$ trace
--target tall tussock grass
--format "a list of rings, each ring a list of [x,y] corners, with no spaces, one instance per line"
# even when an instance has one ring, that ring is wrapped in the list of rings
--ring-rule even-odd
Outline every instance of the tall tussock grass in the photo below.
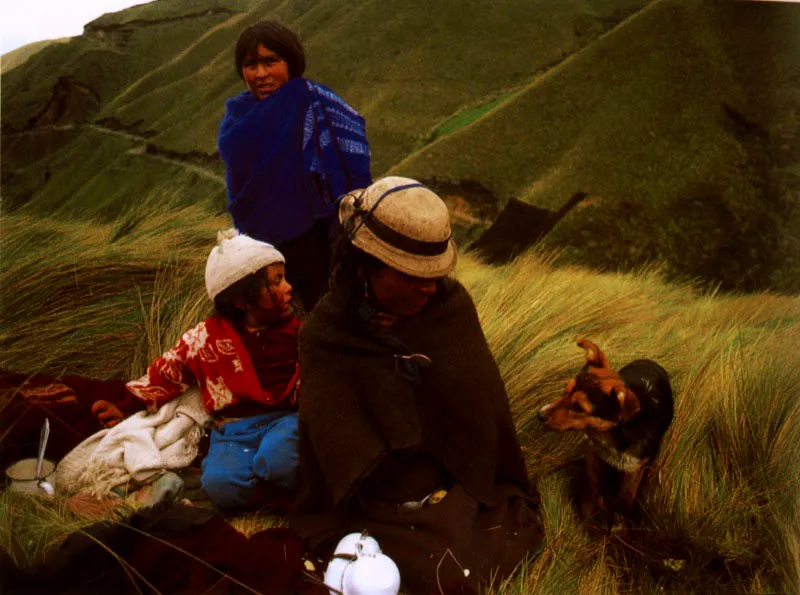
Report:
[[[0,367],[18,372],[60,374],[64,372],[102,378],[138,374],[150,359],[178,337],[187,318],[201,318],[209,312],[203,290],[202,269],[208,250],[215,243],[215,231],[230,224],[226,219],[211,220],[202,208],[186,208],[175,211],[156,212],[120,233],[120,224],[77,223],[15,215],[3,217],[0,239],[0,276],[2,283],[0,306]]]
[[[507,592],[595,592],[717,590],[745,592],[796,592],[800,587],[800,358],[800,298],[766,294],[727,296],[703,293],[689,285],[667,285],[654,267],[631,275],[599,274],[576,268],[553,268],[554,257],[531,254],[497,270],[463,258],[459,274],[473,293],[489,341],[505,379],[532,476],[538,480],[546,533],[545,548]],[[536,411],[556,396],[585,363],[583,353],[574,343],[584,337],[600,345],[616,369],[642,356],[658,361],[671,373],[676,415],[640,493],[641,518],[630,523],[625,533],[604,532],[585,527],[575,518],[575,505],[568,489],[585,447],[579,436],[546,432],[537,424]]]
[[[96,521],[89,518],[80,516],[71,511],[63,499],[46,500],[12,492],[4,492],[0,497],[0,545],[18,566],[23,568],[41,562],[52,548],[63,541],[71,533],[82,531]],[[131,511],[127,508],[121,507],[109,513],[108,520],[120,520]]]
[[[473,295],[489,342],[505,380],[531,475],[539,489],[545,538],[539,551],[510,579],[489,589],[491,593],[636,592],[797,592],[800,588],[800,377],[800,298],[765,293],[739,296],[704,293],[690,285],[666,284],[656,267],[629,274],[602,274],[575,267],[556,267],[557,254],[530,253],[503,267],[489,267],[468,254],[462,257],[456,274]],[[180,334],[212,311],[203,287],[203,268],[216,231],[230,225],[226,218],[211,219],[201,208],[159,211],[154,205],[148,218],[126,212],[117,223],[80,225],[14,216],[3,217],[0,238],[2,305],[0,309],[0,367],[28,373],[76,373],[99,377],[136,377],[153,357],[172,345]],[[640,492],[640,510],[621,533],[585,524],[577,514],[575,488],[585,447],[579,435],[545,432],[536,419],[537,408],[557,397],[583,364],[584,354],[574,343],[584,337],[600,345],[616,369],[635,358],[654,358],[670,372],[675,401],[675,418]],[[24,549],[24,541],[55,544],[15,534],[20,517],[33,512],[0,495],[0,527],[5,528],[3,546]],[[273,519],[246,518],[235,521],[248,533],[273,524]],[[51,518],[63,534],[75,528],[57,515]],[[31,559],[17,551],[17,560]]]

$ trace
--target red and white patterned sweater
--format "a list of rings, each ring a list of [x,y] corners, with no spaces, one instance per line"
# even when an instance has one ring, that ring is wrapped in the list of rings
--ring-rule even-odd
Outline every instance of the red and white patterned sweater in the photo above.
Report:
[[[216,314],[182,335],[177,345],[154,360],[144,376],[126,384],[127,390],[146,403],[148,410],[153,411],[181,394],[194,383],[201,389],[205,409],[212,414],[234,405],[249,403],[280,407],[289,407],[294,404],[295,389],[299,378],[297,351],[297,337],[300,321],[295,317],[288,319],[286,323],[261,332],[258,341],[262,342],[262,352],[259,357],[263,362],[267,358],[270,364],[270,378],[259,378],[257,371],[240,335],[231,322]]]

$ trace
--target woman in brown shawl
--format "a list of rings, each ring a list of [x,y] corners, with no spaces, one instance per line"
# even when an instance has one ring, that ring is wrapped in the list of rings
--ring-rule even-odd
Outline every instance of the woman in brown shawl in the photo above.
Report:
[[[289,524],[322,553],[328,553],[346,533],[368,531],[399,567],[404,591],[412,593],[468,592],[509,575],[526,555],[534,555],[542,536],[536,492],[529,483],[502,379],[487,345],[471,297],[457,281],[446,277],[455,267],[456,255],[447,208],[439,197],[417,181],[390,176],[343,197],[338,211],[343,233],[335,252],[331,279],[332,289],[312,312],[300,333],[301,396],[299,493]]]

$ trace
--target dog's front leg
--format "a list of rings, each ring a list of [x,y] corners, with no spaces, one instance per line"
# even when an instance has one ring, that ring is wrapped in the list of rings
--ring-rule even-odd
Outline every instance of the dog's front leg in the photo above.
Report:
[[[601,488],[601,476],[603,471],[604,463],[592,448],[589,448],[586,454],[586,484],[583,491],[581,503],[581,512],[583,519],[588,521],[600,511],[605,509],[605,503]]]
[[[623,476],[615,508],[617,508],[622,515],[628,516],[636,500],[640,484],[647,466],[643,464],[635,471],[623,473]]]

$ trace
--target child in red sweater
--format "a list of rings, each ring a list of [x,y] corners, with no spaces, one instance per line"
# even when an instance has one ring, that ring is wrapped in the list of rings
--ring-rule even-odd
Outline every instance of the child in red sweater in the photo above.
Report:
[[[256,240],[232,230],[219,233],[218,243],[209,256],[205,276],[208,295],[214,302],[217,313],[183,334],[177,345],[154,360],[143,377],[125,385],[132,398],[120,403],[97,401],[92,408],[93,414],[107,427],[111,427],[133,411],[144,406],[153,411],[181,394],[194,383],[200,388],[206,410],[216,418],[208,454],[203,461],[202,485],[209,499],[221,508],[241,508],[253,504],[265,484],[280,489],[295,488],[297,464],[297,432],[296,393],[299,378],[297,337],[300,322],[290,309],[292,290],[284,275],[285,258],[270,244]]]

